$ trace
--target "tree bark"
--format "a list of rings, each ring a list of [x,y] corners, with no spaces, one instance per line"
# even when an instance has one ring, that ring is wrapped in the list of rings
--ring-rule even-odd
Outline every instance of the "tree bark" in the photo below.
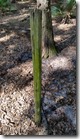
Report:
[[[56,55],[56,53],[57,53],[55,48],[54,39],[52,25],[51,13],[50,0],[37,0],[37,8],[42,10],[42,57],[46,58],[50,57],[54,55]]]

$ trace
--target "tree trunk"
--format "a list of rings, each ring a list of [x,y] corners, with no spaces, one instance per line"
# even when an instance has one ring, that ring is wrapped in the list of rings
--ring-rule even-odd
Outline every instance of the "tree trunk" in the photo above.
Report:
[[[57,52],[56,51],[54,41],[53,31],[52,26],[51,11],[50,4],[50,0],[37,0],[37,8],[42,10],[42,57],[47,58],[48,57],[52,57],[50,56],[56,55]]]

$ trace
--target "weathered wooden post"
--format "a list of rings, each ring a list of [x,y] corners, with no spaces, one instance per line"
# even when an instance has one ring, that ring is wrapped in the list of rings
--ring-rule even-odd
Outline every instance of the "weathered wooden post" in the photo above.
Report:
[[[39,125],[41,121],[41,53],[42,37],[42,11],[38,9],[31,9],[30,18],[31,33],[31,37],[32,51],[33,65],[33,69],[34,85],[34,93],[35,109],[35,121],[37,125]]]

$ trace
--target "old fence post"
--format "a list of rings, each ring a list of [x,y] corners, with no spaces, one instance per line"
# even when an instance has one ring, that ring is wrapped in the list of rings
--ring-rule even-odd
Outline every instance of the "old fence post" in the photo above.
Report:
[[[34,85],[34,93],[35,109],[35,122],[38,126],[40,124],[41,120],[41,53],[42,37],[42,11],[38,9],[31,9],[30,18],[31,35],[31,39],[32,51],[33,65],[33,69]]]

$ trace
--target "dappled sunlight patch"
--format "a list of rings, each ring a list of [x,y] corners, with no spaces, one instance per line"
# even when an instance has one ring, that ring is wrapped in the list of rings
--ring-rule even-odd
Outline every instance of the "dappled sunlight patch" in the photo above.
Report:
[[[70,30],[70,28],[74,25],[72,24],[60,24],[58,27],[58,29],[66,31],[66,30]]]
[[[5,33],[5,32],[4,28],[3,30],[0,31],[2,35],[3,34]]]
[[[54,25],[57,25],[56,20],[52,20],[52,25],[54,28]]]
[[[2,125],[7,124],[10,126],[11,122],[13,125],[16,124],[16,122],[19,124],[21,114],[23,113],[23,110],[25,110],[25,104],[26,106],[26,110],[27,109],[29,108],[30,104],[30,102],[28,103],[29,98],[28,94],[27,96],[23,95],[25,94],[24,90],[23,90],[19,92],[18,91],[14,91],[14,92],[10,94],[10,97],[9,94],[6,94],[2,99],[2,95],[1,98],[1,102],[2,102],[0,106],[1,113],[0,120],[1,118],[1,123]],[[28,104],[26,105],[26,104],[27,102]]]
[[[27,13],[25,13],[21,15],[11,16],[3,18],[0,22],[0,25],[2,23],[3,24],[12,23],[12,25],[15,21],[16,23],[16,20],[20,21],[24,19],[24,18],[28,18],[26,17],[30,15]]]
[[[28,4],[29,2],[29,0],[26,1],[22,0],[23,1],[18,1],[18,4]]]
[[[21,63],[18,65],[17,65],[10,69],[8,69],[8,75],[13,75],[13,73],[16,77],[18,75],[24,77],[26,76],[26,79],[28,74],[32,74],[33,70],[32,62],[30,61],[25,62],[27,63],[22,63],[21,65]],[[28,64],[28,68],[27,66]]]
[[[62,39],[61,35],[55,35],[54,39],[56,40],[54,41],[60,41]]]
[[[9,45],[8,48],[13,49],[15,48],[15,45]]]
[[[9,56],[14,54],[14,50],[16,47],[16,45],[13,45],[13,44],[6,47],[8,48],[6,54],[10,55]]]
[[[32,72],[33,69],[31,65],[30,67],[25,68],[23,67],[21,72],[20,75],[24,76],[28,76],[28,74],[32,74],[33,70]]]
[[[60,69],[64,70],[68,69],[72,67],[72,65],[71,61],[64,56],[58,56],[57,58],[52,61],[51,61],[50,65],[52,69],[53,68],[55,70]]]
[[[67,34],[62,35],[64,34],[60,35],[62,34],[58,35],[57,34],[54,36],[54,40],[57,42],[64,42],[68,40],[68,38],[69,40],[71,36],[69,35],[71,34],[65,35]]]
[[[64,34],[60,35],[60,38],[59,35],[55,35],[54,40],[55,38],[55,41],[60,43],[64,43],[68,40],[70,40],[72,36],[69,34],[67,35],[65,34],[63,35]],[[74,34],[73,35],[74,37]]]
[[[5,42],[9,40],[10,40],[10,38],[15,36],[15,33],[9,33],[11,34],[5,35],[5,36],[0,38],[0,42]]]

